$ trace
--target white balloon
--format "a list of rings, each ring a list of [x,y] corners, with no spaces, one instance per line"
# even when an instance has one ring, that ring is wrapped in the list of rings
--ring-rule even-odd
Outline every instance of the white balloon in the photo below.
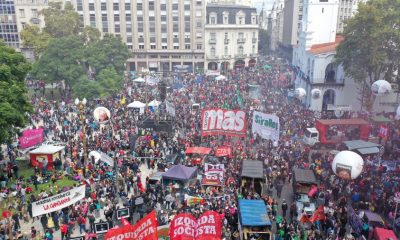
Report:
[[[295,91],[295,96],[298,98],[302,98],[306,96],[306,91],[302,88],[297,88]]]
[[[319,99],[321,97],[322,93],[320,89],[312,89],[311,91],[311,95],[313,99]]]
[[[389,94],[392,90],[391,84],[385,80],[377,80],[372,84],[371,89],[372,93],[377,96],[380,96]]]
[[[350,151],[341,151],[335,156],[333,161],[332,164],[332,169],[335,174],[339,177],[345,180],[348,180],[357,178],[361,173],[363,169],[364,162],[361,156],[354,152]]]
[[[107,108],[103,107],[98,107],[94,110],[93,114],[95,121],[101,124],[105,124],[106,123],[110,120],[111,116],[110,112]]]

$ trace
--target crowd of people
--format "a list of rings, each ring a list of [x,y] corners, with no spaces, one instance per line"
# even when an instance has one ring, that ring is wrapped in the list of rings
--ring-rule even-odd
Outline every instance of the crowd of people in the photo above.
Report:
[[[53,92],[47,99],[43,94],[44,86],[42,82],[30,82],[30,86],[36,90],[32,100],[35,110],[30,116],[30,125],[34,128],[42,127],[47,140],[66,146],[61,159],[57,159],[56,170],[36,169],[34,175],[29,178],[20,177],[15,159],[20,155],[15,146],[9,146],[3,154],[7,164],[0,174],[2,209],[11,209],[12,217],[3,219],[0,226],[0,239],[4,239],[11,232],[19,239],[68,239],[76,227],[82,235],[95,232],[94,223],[101,221],[108,222],[111,229],[116,225],[116,209],[127,207],[142,217],[155,208],[159,225],[167,225],[177,213],[189,212],[197,217],[207,210],[218,211],[223,217],[223,239],[239,239],[238,218],[238,199],[261,199],[265,201],[272,224],[271,229],[276,239],[326,239],[336,237],[343,239],[347,238],[350,208],[357,214],[367,209],[381,214],[386,219],[392,220],[396,217],[394,211],[393,193],[400,191],[399,180],[400,168],[388,169],[382,166],[375,166],[373,161],[365,166],[362,176],[353,181],[345,181],[335,176],[331,170],[331,165],[334,155],[329,153],[312,152],[300,142],[305,128],[314,126],[315,113],[305,108],[298,99],[291,97],[294,72],[288,64],[280,60],[268,58],[262,61],[260,66],[268,64],[272,68],[258,68],[234,70],[226,73],[226,79],[217,81],[211,76],[188,74],[179,74],[180,88],[169,88],[166,100],[175,107],[175,116],[170,116],[165,109],[146,109],[143,115],[126,106],[135,100],[146,102],[158,98],[150,90],[155,87],[134,83],[128,76],[121,92],[104,99],[89,100],[83,111],[84,122],[68,88],[60,89],[59,97]],[[225,173],[221,186],[203,186],[200,179],[204,174],[204,164],[197,164],[197,177],[187,182],[172,181],[168,184],[162,183],[150,184],[151,173],[168,171],[176,163],[194,166],[192,159],[184,154],[187,147],[212,147],[211,156],[218,146],[231,146],[233,150],[232,157],[212,158],[216,162],[225,164]],[[298,209],[291,193],[287,194],[291,199],[283,199],[283,188],[291,188],[293,172],[295,168],[313,169],[321,184],[315,197],[323,195],[324,220],[311,221]],[[242,109],[247,112],[247,132],[244,138],[224,136],[201,136],[201,109],[208,108]],[[32,217],[32,203],[68,189],[57,187],[57,180],[67,178],[77,182],[71,187],[86,184],[86,198],[78,203],[62,210],[36,217]],[[275,114],[280,118],[280,140],[276,142],[251,135],[252,110]],[[263,161],[264,165],[265,191],[259,192],[253,187],[243,188],[240,180],[241,162],[246,159]],[[173,119],[173,127],[167,132],[147,129],[140,124],[145,119],[155,120],[166,119],[168,114],[168,119]],[[100,105],[110,110],[111,118],[107,124],[99,124],[93,117],[93,110]],[[364,218],[360,218],[364,224],[353,224],[353,237],[367,236],[370,227]],[[108,154],[115,162],[113,167],[88,155],[91,150]],[[42,228],[32,227],[29,233],[21,232],[21,224],[29,224],[34,221],[40,221]],[[52,187],[37,193],[37,184],[53,181]],[[189,205],[185,199],[185,195],[203,198],[201,202]],[[249,85],[256,85],[259,96],[255,96]],[[166,161],[167,156],[177,155],[175,162]],[[88,239],[96,239],[95,235],[86,235]],[[259,235],[255,234],[249,239],[258,239]],[[200,107],[195,109],[192,105],[198,103]]]

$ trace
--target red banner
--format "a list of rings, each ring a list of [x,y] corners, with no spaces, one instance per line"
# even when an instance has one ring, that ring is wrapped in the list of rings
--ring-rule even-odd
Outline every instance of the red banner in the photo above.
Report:
[[[179,240],[201,240],[205,239],[210,240],[220,240],[222,232],[221,220],[220,215],[216,212],[212,211],[208,211],[203,214],[196,220],[191,214],[185,213],[179,214],[175,216],[171,223],[170,228],[170,239]]]
[[[22,135],[19,139],[19,144],[20,148],[28,148],[34,146],[43,142],[43,129],[41,128],[37,129],[35,129],[27,130],[23,131]]]
[[[216,150],[215,156],[220,157],[225,157],[225,156],[229,158],[232,158],[232,147],[228,146],[219,146],[221,147],[217,147]]]
[[[110,229],[105,236],[105,240],[158,240],[157,231],[158,224],[156,218],[155,211],[153,211],[147,215],[135,224],[131,226],[129,225],[116,229]]]
[[[207,109],[203,110],[202,115],[202,136],[213,135],[223,135],[239,137],[245,137],[247,128],[246,115],[245,111],[241,110],[230,110],[215,108],[213,109]]]
[[[220,178],[220,176],[218,175],[204,175],[201,182],[202,182],[202,185],[211,186],[221,186],[222,184]]]
[[[381,125],[380,126],[378,136],[379,137],[383,139],[386,139],[388,136],[389,132],[389,128],[387,126]]]

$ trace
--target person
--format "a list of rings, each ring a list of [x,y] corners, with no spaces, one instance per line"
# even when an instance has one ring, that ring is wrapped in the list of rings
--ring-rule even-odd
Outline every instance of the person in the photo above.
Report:
[[[68,225],[64,223],[63,223],[60,228],[61,236],[61,240],[67,240],[68,238]]]
[[[43,230],[46,230],[47,229],[48,219],[46,214],[43,214],[40,219],[41,225],[42,223]]]
[[[31,228],[31,239],[35,239],[37,234],[37,231],[33,225]]]
[[[85,229],[86,219],[81,215],[80,215],[77,220],[77,221],[79,225],[79,229],[81,235],[82,233],[87,231]]]
[[[286,217],[286,214],[288,207],[287,203],[285,199],[283,199],[281,207],[282,211],[282,216],[285,217]]]

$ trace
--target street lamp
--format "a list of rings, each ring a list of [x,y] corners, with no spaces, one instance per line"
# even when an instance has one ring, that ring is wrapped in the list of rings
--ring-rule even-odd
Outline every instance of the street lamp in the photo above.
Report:
[[[79,117],[81,121],[82,127],[82,134],[83,152],[84,150],[83,157],[84,160],[83,165],[83,172],[85,176],[86,174],[87,154],[87,140],[86,136],[85,119],[85,107],[87,102],[86,98],[82,98],[84,99],[80,101],[77,97],[74,102],[77,107],[78,107],[79,113],[80,114]]]

